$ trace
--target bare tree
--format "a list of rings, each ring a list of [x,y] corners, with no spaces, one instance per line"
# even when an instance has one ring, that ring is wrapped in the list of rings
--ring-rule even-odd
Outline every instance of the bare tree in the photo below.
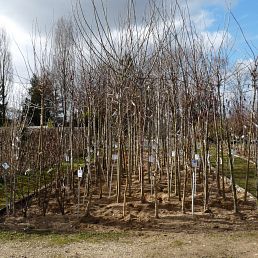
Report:
[[[6,121],[7,107],[8,102],[7,99],[7,95],[12,83],[12,65],[11,54],[9,48],[9,42],[6,31],[4,29],[0,29],[0,126],[4,125]]]

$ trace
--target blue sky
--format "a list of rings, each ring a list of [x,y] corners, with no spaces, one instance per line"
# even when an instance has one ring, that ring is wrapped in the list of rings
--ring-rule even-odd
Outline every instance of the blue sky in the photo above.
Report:
[[[14,39],[22,50],[29,50],[31,43],[31,35],[33,24],[37,20],[40,27],[49,29],[57,19],[63,16],[68,16],[71,12],[71,5],[77,0],[28,0],[24,1],[18,0],[0,0],[0,27],[6,27],[7,31],[11,35],[11,39]],[[254,45],[254,51],[258,46],[258,0],[188,0],[189,9],[193,17],[197,16],[204,13],[202,22],[206,24],[205,32],[214,32],[224,29],[225,21],[225,17],[229,18],[227,6],[231,6],[232,11],[239,22],[249,42]],[[247,59],[251,57],[248,53],[249,51],[236,23],[231,16],[230,21],[229,32],[236,45],[232,54],[233,59]],[[102,0],[106,4],[111,8],[109,10],[110,16],[116,16],[123,11],[124,4],[128,0]],[[145,6],[148,0],[134,0],[136,8],[139,14],[143,12]],[[91,0],[83,0],[88,17],[92,15],[90,7]],[[18,67],[22,65],[22,61],[18,54],[17,46],[13,42],[12,49],[19,61]],[[175,0],[163,0],[172,4]],[[183,3],[187,0],[178,0],[179,3]],[[98,3],[101,0],[94,0]],[[160,0],[155,1],[160,3]]]
[[[210,31],[216,31],[224,26],[226,20],[230,19],[229,26],[229,32],[234,42],[234,47],[230,57],[234,60],[239,59],[251,59],[252,55],[246,43],[238,25],[234,19],[230,14],[228,8],[225,6],[215,3],[211,5],[209,3],[203,7],[210,12],[210,16],[214,18],[214,22],[209,28]],[[231,4],[230,5],[230,1],[227,5],[231,7],[231,11],[237,20],[241,27],[243,31],[245,36],[252,48],[255,54],[258,53],[258,0],[238,0]]]
[[[232,11],[239,22],[240,23],[246,37],[248,41],[252,44],[254,48],[253,48],[256,53],[258,53],[258,1],[256,0],[251,0],[247,1],[243,0],[239,0],[237,6],[233,7]],[[242,48],[247,50],[246,45],[243,38],[239,36],[239,43],[244,46]],[[244,50],[243,55],[243,56],[246,54]],[[249,49],[248,52],[250,52]]]

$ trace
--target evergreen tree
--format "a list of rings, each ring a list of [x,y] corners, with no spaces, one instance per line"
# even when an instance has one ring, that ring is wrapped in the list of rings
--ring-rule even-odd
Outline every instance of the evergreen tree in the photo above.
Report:
[[[33,76],[30,82],[31,83],[31,87],[29,90],[29,97],[26,98],[23,107],[23,113],[24,117],[27,111],[27,121],[28,119],[30,125],[38,126],[40,125],[41,103],[41,94],[44,94],[44,119],[43,117],[44,124],[46,124],[51,120],[53,119],[53,115],[52,98],[52,93],[50,85],[50,80],[47,80],[47,84],[46,84],[44,89],[41,88],[41,81],[39,77],[35,74],[33,74]]]

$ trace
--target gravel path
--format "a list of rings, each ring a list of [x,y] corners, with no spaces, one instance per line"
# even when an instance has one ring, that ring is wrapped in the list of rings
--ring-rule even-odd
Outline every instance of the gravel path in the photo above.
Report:
[[[72,243],[64,245],[56,245],[43,238],[39,241],[25,241],[11,240],[7,241],[3,240],[0,241],[0,258],[11,257],[60,257],[148,257],[233,257],[258,258],[258,231],[251,232],[237,232],[197,233],[192,234],[180,233],[147,232],[143,233],[134,233],[128,237],[122,238],[117,241],[81,241],[76,243]]]

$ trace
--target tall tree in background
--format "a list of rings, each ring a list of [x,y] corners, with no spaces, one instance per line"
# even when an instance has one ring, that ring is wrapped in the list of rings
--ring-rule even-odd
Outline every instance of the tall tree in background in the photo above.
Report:
[[[29,106],[28,115],[31,124],[36,125],[38,126],[40,123],[40,107],[41,97],[39,87],[39,78],[34,74],[30,82],[31,83],[31,87],[29,90],[29,98],[26,99],[26,105],[28,105]]]
[[[11,54],[9,48],[9,43],[6,32],[4,29],[0,29],[0,126],[4,125],[6,121],[7,101],[7,94],[12,82],[12,67]]]
[[[31,87],[29,90],[29,96],[25,101],[23,108],[23,112],[25,115],[25,113],[28,108],[27,116],[29,121],[27,122],[31,125],[38,126],[40,125],[41,113],[42,104],[41,101],[42,94],[43,94],[44,94],[44,99],[43,108],[44,112],[43,117],[43,124],[45,124],[51,120],[52,120],[54,115],[53,104],[53,93],[51,85],[51,81],[48,75],[46,74],[45,73],[44,78],[41,78],[34,74],[30,82],[31,83]],[[44,80],[44,89],[42,89],[42,85],[42,80]],[[45,91],[42,93],[42,90]]]
[[[54,86],[55,90],[60,97],[61,112],[63,116],[63,125],[67,124],[67,114],[68,112],[70,92],[72,86],[73,68],[72,70],[74,58],[73,39],[73,25],[71,21],[64,18],[58,20],[54,36],[54,48],[53,69],[53,73],[55,77],[55,81]]]

